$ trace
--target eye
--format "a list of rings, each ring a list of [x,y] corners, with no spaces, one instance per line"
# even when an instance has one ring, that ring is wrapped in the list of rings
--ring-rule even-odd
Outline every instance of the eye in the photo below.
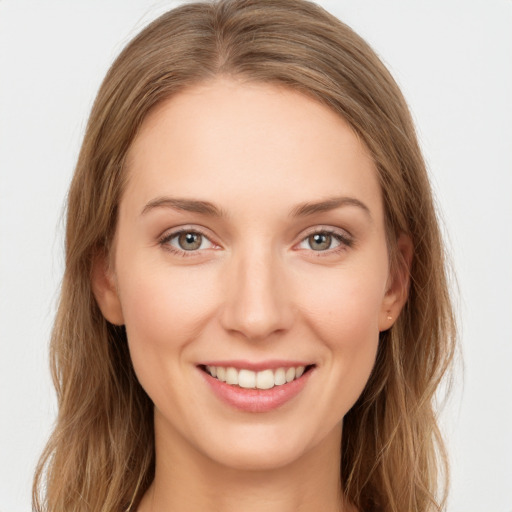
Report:
[[[313,250],[318,251],[322,251],[327,250],[332,248],[333,241],[339,243],[331,234],[327,233],[317,233],[309,236],[306,240],[309,247]]]
[[[180,230],[182,231],[175,232],[165,236],[160,242],[165,247],[175,252],[193,252],[201,250],[214,248],[216,246],[205,235],[197,231],[191,230]]]
[[[310,234],[299,243],[298,248],[301,249],[311,250],[317,252],[324,252],[341,250],[352,245],[352,240],[348,235],[328,230],[322,230]]]

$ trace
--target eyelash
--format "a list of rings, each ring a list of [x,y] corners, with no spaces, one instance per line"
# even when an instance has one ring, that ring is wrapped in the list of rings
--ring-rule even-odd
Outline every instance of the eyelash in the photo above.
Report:
[[[312,248],[307,251],[316,257],[323,257],[332,256],[333,254],[337,254],[353,247],[354,245],[354,240],[352,236],[345,232],[341,233],[335,230],[327,228],[318,228],[305,235],[298,244],[304,243],[309,238],[315,235],[321,234],[330,236],[339,242],[339,246],[331,249],[316,251]]]
[[[166,250],[172,253],[182,257],[190,257],[196,256],[199,251],[197,250],[185,251],[187,250],[181,250],[177,248],[172,246],[169,242],[173,239],[178,237],[183,234],[194,234],[199,235],[206,239],[211,243],[215,245],[206,234],[196,228],[190,229],[184,228],[177,231],[165,234],[159,239],[159,244]]]
[[[339,253],[354,246],[354,239],[348,234],[343,234],[335,230],[324,228],[319,228],[307,233],[300,241],[298,245],[303,243],[312,236],[321,234],[330,236],[339,242],[339,246],[333,249],[322,250],[316,251],[312,248],[308,250],[316,257],[324,257]],[[158,242],[165,250],[182,257],[190,257],[196,256],[199,250],[192,250],[188,251],[178,249],[169,244],[170,241],[183,234],[197,234],[207,239],[211,244],[215,245],[206,234],[196,228],[184,229],[165,234],[160,238]]]

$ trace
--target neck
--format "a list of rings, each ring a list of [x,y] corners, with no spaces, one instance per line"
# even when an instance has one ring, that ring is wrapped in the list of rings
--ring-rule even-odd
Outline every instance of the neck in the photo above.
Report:
[[[138,512],[190,512],[200,510],[204,512],[238,512],[242,510],[246,512],[316,512],[320,510],[327,512],[353,512],[349,505],[344,503],[341,492],[340,477],[341,427],[340,425],[316,446],[293,461],[281,467],[261,470],[236,469],[219,464],[188,446],[186,441],[167,443],[166,436],[161,436],[156,430],[156,464],[155,479],[138,508]]]

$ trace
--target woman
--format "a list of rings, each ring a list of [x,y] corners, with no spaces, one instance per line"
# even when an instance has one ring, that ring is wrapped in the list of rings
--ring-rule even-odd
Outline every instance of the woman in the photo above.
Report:
[[[107,75],[93,108],[68,199],[65,276],[52,341],[53,373],[59,399],[59,418],[37,472],[34,488],[34,509],[54,511],[249,510],[423,511],[443,509],[443,498],[438,492],[438,469],[447,466],[432,404],[433,395],[452,358],[455,328],[447,289],[442,246],[427,176],[408,110],[395,82],[370,48],[347,27],[311,3],[293,0],[265,1],[237,0],[181,6],[153,22],[125,48]]]

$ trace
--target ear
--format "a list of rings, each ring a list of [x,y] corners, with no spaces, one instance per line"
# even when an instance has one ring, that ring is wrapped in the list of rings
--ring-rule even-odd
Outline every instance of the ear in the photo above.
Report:
[[[115,276],[108,261],[108,256],[103,252],[94,256],[91,277],[92,290],[99,307],[103,315],[108,322],[117,325],[124,325],[124,319],[115,280]]]
[[[400,313],[407,300],[408,296],[410,281],[410,272],[413,254],[413,245],[410,236],[403,233],[398,237],[397,244],[397,253],[396,263],[391,270],[385,295],[382,304],[379,320],[379,330],[384,331],[392,327]]]

